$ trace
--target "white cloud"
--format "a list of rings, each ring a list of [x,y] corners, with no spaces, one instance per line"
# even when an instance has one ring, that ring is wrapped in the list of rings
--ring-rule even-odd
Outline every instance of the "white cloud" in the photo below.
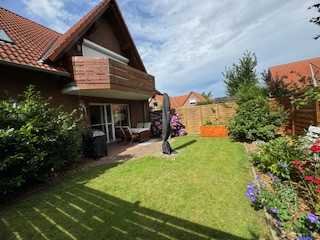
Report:
[[[65,32],[70,26],[70,24],[74,22],[80,16],[73,14],[67,9],[66,4],[75,1],[73,0],[23,0],[23,4],[24,3],[29,14],[38,17],[49,27],[54,29],[59,32]]]
[[[221,74],[226,65],[230,65],[239,58],[245,50],[252,50],[256,52],[260,61],[259,72],[271,65],[312,56],[319,54],[316,49],[319,42],[312,40],[317,28],[308,23],[309,16],[311,12],[307,10],[308,2],[298,0],[284,1],[272,0],[266,1],[260,0],[256,1],[248,0],[237,1],[227,0],[222,1],[202,0],[200,5],[198,0],[177,1],[173,0],[124,0],[120,2],[125,12],[128,24],[138,42],[138,46],[149,71],[156,76],[158,89],[174,94],[178,94],[192,90],[213,90],[216,96],[224,95],[224,88]]]

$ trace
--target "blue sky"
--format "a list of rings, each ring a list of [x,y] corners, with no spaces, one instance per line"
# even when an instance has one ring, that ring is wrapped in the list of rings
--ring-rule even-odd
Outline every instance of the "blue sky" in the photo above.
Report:
[[[184,94],[189,91],[213,91],[215,97],[225,96],[225,88],[222,73],[226,67],[237,61],[243,52],[247,50],[254,51],[258,58],[259,65],[257,71],[261,72],[271,66],[301,59],[319,56],[320,41],[313,40],[313,36],[320,32],[320,28],[307,22],[315,12],[307,9],[313,1],[292,0],[288,1],[270,0],[243,0],[239,1],[229,0],[201,0],[201,4],[196,0],[118,0],[121,9],[141,55],[148,70],[151,74],[155,75],[157,88],[172,95]],[[63,32],[100,1],[96,0],[0,0],[0,5],[58,31]]]

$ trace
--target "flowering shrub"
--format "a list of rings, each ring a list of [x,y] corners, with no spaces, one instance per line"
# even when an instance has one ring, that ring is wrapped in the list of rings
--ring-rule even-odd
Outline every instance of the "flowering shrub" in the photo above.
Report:
[[[305,214],[298,219],[297,220],[294,224],[294,228],[296,232],[300,235],[298,238],[299,239],[314,239],[313,234],[319,232],[320,228],[320,224],[319,217],[315,214],[310,212],[306,214]]]
[[[260,146],[258,152],[252,155],[253,162],[255,166],[256,166],[261,170],[265,172],[270,172],[275,175],[281,178],[286,179],[290,179],[290,165],[293,160],[303,158],[305,155],[301,148],[298,147],[298,143],[286,137],[280,137]]]
[[[182,123],[179,114],[175,113],[172,113],[171,116],[170,122],[171,128],[171,135],[172,137],[188,135],[187,134],[185,127]],[[161,137],[162,131],[162,118],[160,113],[160,116],[153,120],[151,126],[152,135],[155,137]]]
[[[273,218],[274,227],[278,228],[284,239],[298,239],[302,240],[315,239],[320,239],[320,220],[319,216],[320,212],[320,140],[310,143],[300,140],[296,141],[288,138],[279,138],[262,145],[257,153],[253,155],[253,162],[260,170],[259,174],[264,177],[259,179],[265,179],[260,184],[262,189],[257,189],[251,184],[248,185],[246,195],[255,208],[265,208]]]
[[[187,134],[185,127],[182,123],[178,113],[175,113],[171,115],[170,125],[171,125],[172,132],[172,136],[183,136]]]

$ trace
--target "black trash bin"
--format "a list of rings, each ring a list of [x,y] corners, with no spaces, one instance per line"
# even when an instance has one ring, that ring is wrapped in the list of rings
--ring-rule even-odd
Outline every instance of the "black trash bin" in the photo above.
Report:
[[[94,158],[97,159],[108,155],[107,146],[107,138],[104,132],[96,130],[92,131],[92,140],[93,154],[92,152]]]

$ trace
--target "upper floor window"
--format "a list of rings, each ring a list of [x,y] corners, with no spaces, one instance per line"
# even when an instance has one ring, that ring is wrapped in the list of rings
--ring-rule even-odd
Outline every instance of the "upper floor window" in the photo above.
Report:
[[[197,103],[196,99],[190,99],[189,104],[192,105],[196,105]]]
[[[93,42],[86,39],[83,40],[82,48],[83,56],[90,57],[99,57],[103,58],[103,57],[112,59],[116,61],[120,62],[124,64],[128,64],[130,60],[116,53],[97,44]]]
[[[13,41],[3,29],[0,29],[0,41],[3,41],[9,43],[13,43]]]

